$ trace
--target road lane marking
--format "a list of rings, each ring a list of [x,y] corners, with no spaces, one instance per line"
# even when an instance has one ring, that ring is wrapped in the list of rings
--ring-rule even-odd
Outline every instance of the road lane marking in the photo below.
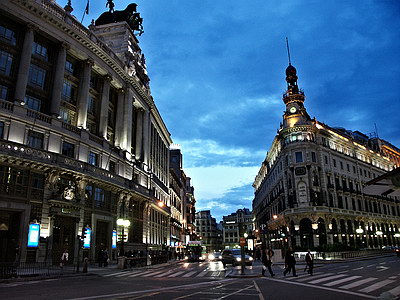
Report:
[[[181,271],[177,272],[173,274],[166,276],[169,277],[176,277],[186,272],[187,271]]]
[[[207,269],[202,271],[197,275],[194,277],[203,277],[208,274],[209,271]]]
[[[131,271],[121,271],[123,272],[119,272],[108,274],[102,276],[104,277],[110,277],[116,275],[129,273]]]
[[[265,300],[265,298],[264,298],[260,289],[257,283],[253,280],[254,285],[259,294],[257,295],[259,295],[259,299],[261,300]]]
[[[386,264],[388,262],[380,262],[382,263],[378,263],[381,264]]]
[[[301,282],[309,280],[314,279],[325,277],[332,275],[334,274],[332,273],[325,273],[320,275],[314,276],[309,276],[306,278],[302,278],[295,281],[300,282]]]
[[[333,288],[316,285],[306,284],[308,283],[303,283],[295,281],[287,281],[283,279],[267,278],[262,278],[265,280],[269,280],[284,283],[302,286],[305,287],[309,287],[313,289],[321,289],[335,292],[336,293],[342,293],[352,295],[369,299],[374,299],[376,300],[376,297],[374,296],[363,294],[356,292],[348,291],[344,290],[340,290],[337,288]]]
[[[153,277],[157,278],[162,277],[170,274],[174,272],[174,270],[169,270],[169,271],[162,273]]]
[[[247,287],[236,291],[229,294],[223,296],[219,298],[216,299],[219,300],[220,300],[228,297],[239,293],[243,291],[247,290],[253,287],[253,285],[251,285]]]
[[[360,278],[361,277],[363,276],[352,276],[345,278],[341,279],[331,282],[323,284],[325,286],[333,286],[349,281]]]
[[[181,277],[189,277],[193,275],[199,271],[192,271],[190,272],[189,272],[186,274]]]
[[[364,268],[365,267],[358,267],[360,268],[351,269],[354,270],[360,270]]]
[[[372,265],[368,265],[367,268],[370,267],[372,267],[376,265],[374,264],[370,264]]]
[[[128,276],[126,277],[130,277],[129,278],[142,276],[149,273],[151,273],[154,271],[147,271],[143,272],[138,272]]]
[[[161,273],[165,272],[163,271],[155,271],[157,272],[153,272],[148,274],[143,275],[142,277],[148,277]]]
[[[392,289],[388,291],[386,292],[388,292],[395,296],[399,296],[400,294],[400,286],[397,287]]]
[[[347,275],[340,274],[342,275],[336,275],[327,277],[320,279],[314,280],[307,282],[310,284],[314,284],[319,283],[333,279],[334,279],[346,276]]]
[[[376,267],[381,269],[379,270],[376,271],[378,272],[384,271],[390,268],[388,267],[380,266]]]
[[[322,272],[318,272],[314,273],[314,274],[315,275],[306,274],[295,277],[286,277],[286,280],[297,280],[301,278],[307,277],[308,278],[316,278],[313,276],[318,274],[322,274]],[[309,277],[312,276],[314,277]]]
[[[369,282],[377,280],[377,278],[371,277],[361,280],[355,282],[344,286],[339,287],[342,289],[350,289],[364,284]]]
[[[385,281],[381,281],[367,287],[360,290],[358,291],[361,292],[368,293],[379,289],[391,283],[396,282],[392,280],[383,280]]]
[[[396,276],[392,276],[387,279],[396,279],[398,277]]]

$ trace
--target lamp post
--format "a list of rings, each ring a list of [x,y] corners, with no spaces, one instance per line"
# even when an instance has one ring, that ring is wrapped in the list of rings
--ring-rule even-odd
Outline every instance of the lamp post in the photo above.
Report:
[[[125,233],[125,226],[127,229],[130,225],[130,221],[129,220],[120,218],[121,219],[117,219],[117,225],[122,227],[122,237],[120,251],[120,256],[122,256],[124,255],[124,251]]]

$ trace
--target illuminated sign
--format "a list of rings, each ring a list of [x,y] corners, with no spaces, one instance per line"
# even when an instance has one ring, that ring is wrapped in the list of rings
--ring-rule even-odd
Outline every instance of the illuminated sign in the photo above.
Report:
[[[31,224],[29,225],[28,240],[28,247],[38,247],[40,232],[40,225],[38,224]]]
[[[91,238],[91,229],[89,228],[85,228],[84,241],[84,245],[83,243],[84,248],[90,248]]]
[[[112,248],[115,249],[117,245],[116,246],[117,242],[117,234],[116,230],[113,230],[112,235]]]

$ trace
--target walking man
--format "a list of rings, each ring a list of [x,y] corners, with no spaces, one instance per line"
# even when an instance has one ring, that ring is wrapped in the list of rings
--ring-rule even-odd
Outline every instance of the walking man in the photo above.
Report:
[[[308,249],[308,251],[305,257],[306,264],[306,268],[308,268],[308,273],[311,275],[313,275],[313,266],[314,260],[313,256],[310,251],[310,249]]]
[[[296,272],[295,266],[296,262],[294,255],[294,252],[289,248],[286,253],[285,258],[285,263],[286,267],[283,273],[284,276],[286,276],[286,274],[292,272],[293,276],[293,277],[297,277]]]
[[[263,277],[265,275],[265,271],[267,268],[270,274],[273,278],[275,275],[272,270],[271,265],[272,267],[272,257],[274,256],[274,252],[272,249],[268,249],[264,251],[263,250],[262,264],[263,262],[262,273]]]

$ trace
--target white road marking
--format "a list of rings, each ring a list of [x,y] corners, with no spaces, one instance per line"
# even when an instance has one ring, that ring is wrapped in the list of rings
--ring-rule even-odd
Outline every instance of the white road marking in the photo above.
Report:
[[[142,277],[148,277],[161,273],[165,271],[155,271],[157,272],[153,272],[148,274],[143,275]]]
[[[170,274],[174,272],[174,270],[169,270],[169,271],[162,273],[153,277],[157,278],[162,277]]]
[[[370,264],[372,265],[368,265],[367,268],[370,267],[375,266],[375,264]]]
[[[397,287],[392,289],[388,291],[386,292],[388,292],[395,296],[399,296],[400,294],[400,286]]]
[[[104,275],[103,277],[109,277],[117,275],[129,273],[131,271],[121,271],[123,272],[118,272]]]
[[[363,276],[351,276],[346,278],[345,278],[331,282],[323,284],[325,286],[333,286],[349,281],[360,278],[361,277]]]
[[[378,272],[384,271],[390,268],[388,267],[380,266],[376,267],[381,269],[379,270],[376,271]]]
[[[166,276],[169,277],[176,277],[186,272],[187,271],[181,271],[177,272],[173,274]]]
[[[383,280],[385,281],[381,281],[367,287],[360,290],[358,291],[361,292],[368,293],[379,289],[389,284],[395,282],[392,280]]]
[[[342,289],[350,289],[364,284],[372,281],[377,280],[377,278],[371,277],[361,280],[355,282],[344,286],[339,287]]]
[[[259,299],[261,300],[265,300],[265,298],[264,298],[260,289],[256,282],[253,280],[253,283],[255,287],[259,294],[257,295],[259,295]]]
[[[378,263],[380,264],[383,265],[381,264],[386,264],[388,262],[380,262],[382,263]]]
[[[360,268],[351,269],[354,270],[360,270],[364,268],[365,267],[358,267]]]
[[[396,279],[398,277],[396,276],[392,276],[387,279]]]
[[[318,274],[322,274],[321,272],[317,272],[313,274],[312,277],[311,276],[310,274],[307,274],[301,275],[297,277],[285,277],[286,280],[296,280],[307,277],[307,278],[315,278],[315,276],[313,276]],[[329,274],[331,274],[330,272]]]
[[[346,276],[347,275],[340,274],[342,275],[336,275],[327,277],[320,279],[310,281],[307,283],[312,284],[320,283],[326,281],[327,281],[338,278]]]
[[[194,277],[203,277],[207,275],[209,271],[207,269],[205,270],[204,270]]]
[[[307,278],[302,278],[298,280],[295,281],[301,282],[309,280],[318,278],[325,277],[332,275],[334,273],[325,273],[325,274],[314,276],[310,277],[312,276],[308,276]]]
[[[192,271],[182,276],[183,277],[189,277],[193,275],[199,271]]]
[[[147,271],[143,272],[138,272],[128,276],[126,277],[130,277],[129,278],[142,276],[149,273],[152,273],[152,271]]]

